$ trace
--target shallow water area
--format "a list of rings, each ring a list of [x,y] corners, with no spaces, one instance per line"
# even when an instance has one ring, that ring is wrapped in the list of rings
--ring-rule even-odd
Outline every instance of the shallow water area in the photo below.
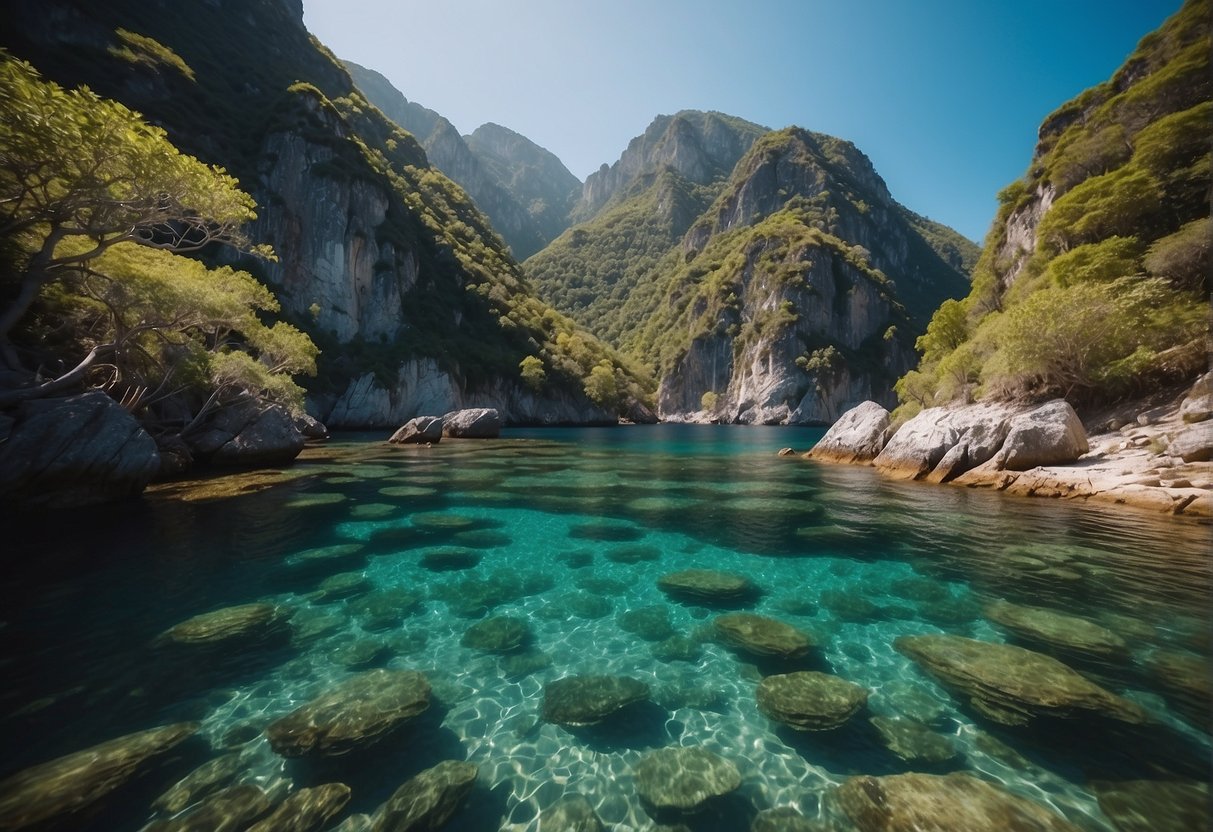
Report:
[[[353,789],[349,805],[332,820],[373,810],[407,779],[445,759],[467,760],[480,768],[474,792],[446,829],[538,831],[543,813],[572,795],[584,796],[607,828],[640,830],[675,821],[700,829],[746,829],[758,811],[785,806],[852,830],[832,795],[851,776],[965,772],[1038,804],[1090,832],[1126,832],[1136,817],[1162,819],[1209,781],[1210,525],[1191,521],[955,488],[886,481],[869,469],[823,466],[775,454],[784,445],[807,450],[821,430],[663,425],[613,429],[507,430],[499,440],[446,440],[432,447],[386,445],[380,436],[349,435],[308,451],[288,469],[158,486],[133,503],[25,524],[8,550],[2,583],[3,761],[0,777],[119,736],[175,722],[197,721],[198,733],[82,823],[85,829],[136,830],[167,813],[152,803],[197,766],[238,751],[229,784],[255,784],[277,801],[300,788],[341,781]],[[433,689],[430,709],[366,747],[329,759],[293,759],[274,754],[264,733],[266,726],[352,677],[377,668],[422,671]],[[999,692],[964,690],[894,645],[902,637],[946,635],[1023,648],[1061,663],[1114,698],[1105,713],[1023,714]],[[635,769],[647,753],[669,746],[703,747],[736,765],[742,784],[732,793],[676,818],[639,798]],[[756,693],[763,677],[802,671],[831,674],[867,691],[866,705],[829,730],[797,731],[760,709]],[[544,686],[571,675],[625,677],[648,685],[648,696],[583,727],[543,718]],[[166,642],[164,634],[193,616],[251,603],[276,607],[273,629],[219,651]],[[683,570],[710,570],[746,578],[757,591],[715,597],[663,593],[658,579]],[[741,611],[795,627],[794,650],[779,643],[783,629],[749,647],[722,638],[714,620]]]

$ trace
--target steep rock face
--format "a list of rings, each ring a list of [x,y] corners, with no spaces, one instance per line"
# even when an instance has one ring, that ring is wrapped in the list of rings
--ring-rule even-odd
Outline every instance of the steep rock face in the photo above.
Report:
[[[712,112],[682,111],[672,116],[658,116],[641,135],[632,140],[618,161],[609,167],[605,164],[585,181],[580,202],[574,211],[574,218],[580,221],[591,218],[614,196],[643,174],[668,168],[692,182],[704,183],[727,174],[765,128],[724,114]]]
[[[738,164],[723,192],[681,239],[682,268],[668,279],[666,305],[651,316],[643,336],[662,369],[658,403],[665,418],[773,424],[829,423],[866,398],[892,406],[892,382],[913,364],[912,339],[940,299],[961,294],[968,285],[961,267],[976,249],[964,241],[947,253],[939,251],[942,236],[924,237],[935,225],[897,205],[865,156],[849,143],[795,127],[762,136]]]
[[[484,212],[518,258],[522,259],[539,250],[550,239],[540,231],[538,223],[526,208],[527,203],[516,198],[481,161],[455,127],[443,116],[407,99],[380,73],[347,61],[345,65],[361,91],[393,121],[418,138],[424,148],[430,162],[466,190],[479,209]]]
[[[377,239],[376,231],[385,221],[391,194],[365,178],[345,180],[318,172],[335,159],[332,147],[314,142],[297,132],[281,132],[266,137],[264,158],[270,160],[257,193],[259,204],[268,205],[250,229],[251,237],[271,243],[280,257],[264,267],[270,280],[281,288],[278,296],[284,308],[299,316],[310,315],[317,325],[346,343],[357,336],[395,338],[402,325],[400,312],[403,295],[416,284],[418,264],[414,253]],[[342,127],[313,100],[308,106],[336,132]]]
[[[485,123],[463,139],[481,163],[494,177],[531,215],[545,244],[560,235],[569,225],[571,212],[581,192],[582,184],[555,155],[520,134],[496,124]],[[523,259],[532,253],[515,250],[516,255]]]

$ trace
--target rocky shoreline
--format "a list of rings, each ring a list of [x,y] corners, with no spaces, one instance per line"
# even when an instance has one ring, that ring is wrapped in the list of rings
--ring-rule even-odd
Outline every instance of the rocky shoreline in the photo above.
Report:
[[[889,412],[873,402],[865,402],[844,414],[804,458],[821,462],[871,465],[890,477],[998,490],[1011,495],[1086,500],[1196,518],[1213,517],[1213,375],[1208,373],[1182,394],[1166,401],[1138,403],[1088,419],[1089,431],[1069,405],[1060,399],[1036,406],[1006,403],[985,403],[927,409],[893,430]]]

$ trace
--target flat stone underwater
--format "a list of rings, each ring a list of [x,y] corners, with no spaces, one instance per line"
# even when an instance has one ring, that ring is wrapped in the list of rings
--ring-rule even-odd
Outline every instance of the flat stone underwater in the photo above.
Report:
[[[155,487],[140,501],[22,530],[9,545],[2,584],[2,780],[31,766],[158,726],[193,723],[107,800],[73,816],[68,828],[133,829],[209,811],[242,829],[302,789],[326,785],[295,803],[330,801],[329,826],[357,813],[373,814],[406,781],[450,759],[475,765],[426,773],[455,830],[554,828],[592,811],[606,828],[639,830],[676,822],[702,830],[799,823],[786,809],[841,829],[874,829],[861,801],[879,789],[885,804],[912,816],[916,793],[977,813],[963,823],[1004,823],[1018,811],[1087,830],[1177,829],[1206,817],[1209,772],[1210,526],[1190,521],[882,479],[870,469],[823,466],[775,454],[784,445],[807,450],[822,430],[663,425],[622,429],[511,430],[500,440],[446,440],[432,447],[388,446],[380,437],[348,436],[307,451],[293,467]],[[28,804],[50,793],[42,786],[18,795]],[[164,739],[143,733],[140,749]]]

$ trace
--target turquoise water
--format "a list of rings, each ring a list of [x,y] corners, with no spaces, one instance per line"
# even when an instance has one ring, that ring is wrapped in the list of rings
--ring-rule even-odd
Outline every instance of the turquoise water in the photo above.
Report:
[[[657,822],[636,795],[632,768],[646,752],[668,745],[704,746],[737,764],[744,781],[735,797],[687,820],[696,829],[745,829],[756,811],[787,805],[819,818],[825,793],[854,774],[967,771],[1049,807],[1085,830],[1117,830],[1098,800],[1101,783],[1209,780],[1207,677],[1210,652],[1209,526],[1130,512],[884,480],[868,469],[824,466],[775,455],[779,447],[810,448],[821,430],[657,426],[622,429],[515,430],[494,441],[446,441],[432,448],[387,446],[376,437],[350,436],[311,451],[282,474],[253,473],[155,489],[136,503],[62,518],[41,518],[7,547],[2,618],[3,774],[131,732],[179,720],[200,720],[202,728],[173,765],[130,786],[92,828],[137,830],[148,820],[151,801],[197,764],[234,749],[244,755],[240,777],[280,796],[290,788],[340,780],[354,789],[349,812],[370,812],[408,777],[444,759],[467,759],[481,768],[475,793],[448,828],[535,830],[540,812],[569,794],[585,795],[609,829],[649,829]],[[988,721],[892,647],[898,636],[946,632],[986,641],[1023,643],[984,614],[998,600],[1078,615],[1124,638],[1130,651],[1110,659],[1066,653],[1065,660],[1102,685],[1145,708],[1153,722],[1130,736],[1008,728]],[[371,667],[421,669],[433,685],[435,703],[426,714],[376,746],[323,764],[284,760],[272,753],[260,730],[342,679]],[[656,587],[659,577],[689,567],[743,574],[762,590],[744,609],[796,626],[819,645],[795,666],[746,659],[712,639],[711,621],[723,610],[671,600]],[[757,709],[754,690],[764,674],[798,669],[829,671],[869,690],[868,707],[835,732],[798,733],[769,720]],[[158,634],[195,614],[256,600],[277,603],[291,613],[290,641],[172,662],[155,644]],[[625,675],[649,684],[652,701],[590,730],[573,731],[538,719],[544,683],[573,674]],[[883,745],[868,718],[912,717],[956,747],[953,760],[907,763]],[[497,614],[526,619],[531,642],[513,655],[486,654],[460,644],[468,627]],[[619,617],[635,609],[668,622],[678,641],[645,640]],[[1160,656],[1196,672],[1193,679],[1157,672]]]

